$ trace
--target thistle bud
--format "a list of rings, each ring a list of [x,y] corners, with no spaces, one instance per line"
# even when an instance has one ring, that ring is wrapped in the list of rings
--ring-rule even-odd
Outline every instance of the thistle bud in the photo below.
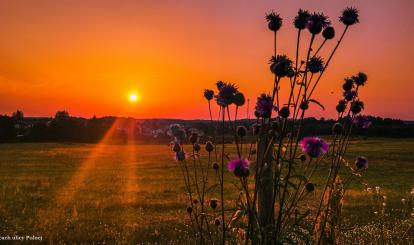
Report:
[[[300,104],[300,109],[305,110],[307,110],[309,107],[309,102],[307,101],[305,101]]]
[[[207,141],[205,147],[206,151],[208,152],[212,152],[214,150],[214,146],[212,142],[211,141]]]
[[[364,103],[362,101],[356,100],[358,101],[355,101],[351,103],[351,107],[350,108],[353,114],[357,114],[361,112],[364,107]]]
[[[336,107],[337,112],[340,113],[344,112],[346,108],[346,101],[342,100],[341,99]]]
[[[282,24],[282,18],[277,14],[273,12],[270,12],[272,13],[266,15],[266,19],[268,22],[268,28],[272,31],[277,32],[280,28]]]
[[[246,136],[247,135],[247,131],[246,127],[242,126],[238,126],[237,129],[237,135],[242,138]]]
[[[219,169],[219,165],[216,161],[215,164],[214,162],[212,166],[215,171],[218,171]]]
[[[332,130],[335,135],[337,135],[341,134],[343,130],[343,126],[339,123],[335,123],[333,126]]]
[[[286,106],[282,107],[279,111],[279,116],[281,116],[283,118],[288,118],[290,114],[289,108]]]
[[[197,143],[196,142],[193,146],[193,148],[195,152],[199,152],[201,148],[201,146]]]
[[[335,31],[333,27],[329,26],[325,28],[322,33],[323,37],[328,40],[331,39],[333,39],[335,35]]]
[[[353,25],[359,22],[359,16],[358,11],[356,8],[350,7],[346,7],[342,12],[342,14],[340,18],[339,17],[340,21],[341,22],[347,26]]]
[[[214,95],[214,91],[207,89],[205,89],[204,92],[204,96],[208,101],[209,99],[209,101],[213,99]]]
[[[352,90],[354,82],[354,80],[349,78],[346,78],[344,83],[342,87],[345,90],[343,91],[348,91]]]

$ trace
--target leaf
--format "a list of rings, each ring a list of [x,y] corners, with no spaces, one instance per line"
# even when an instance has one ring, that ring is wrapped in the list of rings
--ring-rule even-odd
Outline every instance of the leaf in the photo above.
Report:
[[[313,99],[309,99],[308,102],[312,102],[318,105],[324,110],[325,110],[325,107],[318,101]]]

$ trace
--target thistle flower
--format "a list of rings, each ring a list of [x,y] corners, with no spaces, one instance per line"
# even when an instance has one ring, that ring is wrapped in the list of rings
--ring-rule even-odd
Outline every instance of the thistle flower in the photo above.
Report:
[[[296,29],[302,30],[306,28],[306,24],[310,15],[308,11],[306,10],[299,9],[298,13],[294,20],[294,25]]]
[[[204,97],[209,101],[213,99],[214,97],[214,91],[209,89],[205,89],[204,92]]]
[[[281,108],[278,113],[279,113],[279,116],[283,118],[288,118],[290,114],[290,111],[288,106],[285,106]]]
[[[344,90],[345,91],[349,91],[353,88],[354,84],[354,78],[350,79],[352,78],[345,78],[345,79],[344,83],[342,87]]]
[[[201,146],[197,143],[196,142],[193,146],[193,148],[195,152],[199,152],[201,148]]]
[[[319,56],[314,56],[308,61],[307,66],[308,70],[312,73],[317,73],[322,71],[324,67],[324,63],[322,58]]]
[[[338,135],[342,133],[343,129],[343,128],[342,124],[338,123],[335,123],[333,126],[332,130],[335,135]]]
[[[222,106],[223,107],[227,106],[234,102],[234,98],[238,91],[237,87],[233,84],[229,83],[222,83],[224,84],[220,84],[220,87],[218,94],[216,97],[216,98],[218,105]],[[219,85],[217,85],[218,86],[219,88]]]
[[[307,183],[305,186],[305,190],[306,188],[307,192],[311,192],[314,191],[315,187],[314,189],[314,184],[310,183]]]
[[[245,98],[243,94],[239,92],[240,93],[236,93],[234,96],[234,101],[233,101],[236,106],[243,106],[245,103]]]
[[[355,161],[355,165],[357,169],[361,169],[365,170],[368,169],[368,159],[367,161],[366,157],[360,156],[358,156]]]
[[[329,147],[328,143],[322,139],[318,137],[305,137],[300,141],[300,145],[302,149],[302,151],[311,157],[314,158],[320,157],[323,153],[324,154],[328,151]]]
[[[182,151],[176,152],[176,154],[175,159],[180,162],[181,162],[185,161],[186,157],[186,156],[185,152],[181,150]]]
[[[279,77],[284,77],[288,75],[293,68],[292,67],[292,61],[285,55],[277,55],[276,57],[274,56],[271,58],[270,63],[271,63],[270,68],[272,72],[273,73]]]
[[[175,142],[173,147],[173,151],[176,153],[181,151],[182,150],[181,145],[177,142]]]
[[[345,91],[344,94],[343,94],[346,101],[351,101],[355,98],[357,94],[356,91],[348,90],[350,91]]]
[[[266,15],[266,19],[268,22],[268,28],[272,31],[277,32],[280,28],[282,24],[282,19],[279,14],[276,13],[272,11],[271,13]]]
[[[214,146],[212,142],[211,141],[207,141],[205,147],[206,151],[210,153],[211,152],[214,150]]]
[[[351,7],[346,7],[342,12],[342,14],[339,18],[340,22],[341,22],[347,26],[353,25],[360,22],[358,18],[359,16],[358,12],[360,12],[355,8]]]
[[[370,127],[372,124],[372,123],[367,116],[359,115],[358,115],[354,117],[352,121],[357,127],[360,127],[365,129]]]
[[[306,24],[306,26],[310,33],[315,35],[320,33],[322,30],[322,29],[327,27],[330,25],[330,21],[329,21],[327,16],[326,16],[322,13],[314,13],[310,15]]]
[[[356,100],[358,101],[353,101],[350,108],[353,114],[357,114],[361,112],[364,108],[364,103],[362,101]]]
[[[367,75],[364,73],[360,72],[355,76],[353,76],[353,80],[354,80],[356,85],[360,86],[364,86],[367,80]]]
[[[218,200],[214,198],[213,197],[210,201],[210,207],[214,210],[217,208],[218,204]]]
[[[217,89],[220,90],[221,90],[225,83],[223,81],[219,80],[216,84]]]
[[[247,128],[243,126],[238,126],[236,132],[237,130],[237,135],[242,138],[246,136],[247,134]]]
[[[322,35],[325,39],[330,40],[328,39],[333,39],[335,35],[335,29],[333,27],[329,26],[327,27],[322,31]]]
[[[272,100],[271,96],[265,94],[261,94],[261,96],[257,98],[257,100],[255,108],[255,114],[260,118],[268,118],[271,116],[271,112],[273,108]]]
[[[231,161],[227,164],[227,167],[229,171],[234,173],[236,177],[247,177],[249,174],[249,168],[250,162],[246,159],[240,159],[238,158]]]
[[[215,171],[218,171],[219,169],[219,164],[216,162],[214,162],[212,166]]]
[[[336,107],[337,112],[340,113],[344,112],[346,108],[347,102],[344,100],[340,100],[338,103],[338,105]]]

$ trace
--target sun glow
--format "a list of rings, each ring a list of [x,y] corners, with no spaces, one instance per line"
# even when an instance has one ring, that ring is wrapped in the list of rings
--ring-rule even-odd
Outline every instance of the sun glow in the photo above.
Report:
[[[132,103],[134,103],[138,101],[140,97],[139,97],[138,93],[134,92],[130,92],[128,95],[128,100]]]

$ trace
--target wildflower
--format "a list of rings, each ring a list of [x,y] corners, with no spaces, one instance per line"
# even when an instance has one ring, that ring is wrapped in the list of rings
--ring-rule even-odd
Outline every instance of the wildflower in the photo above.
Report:
[[[364,108],[364,103],[362,101],[356,100],[358,101],[353,101],[350,108],[353,114],[357,114],[361,112]]]
[[[234,98],[238,91],[237,87],[233,84],[229,83],[224,83],[220,85],[220,87],[217,97],[216,95],[217,104],[223,107],[227,106],[234,102]]]
[[[268,118],[271,116],[271,112],[273,108],[272,99],[269,95],[263,94],[261,94],[261,96],[257,98],[257,100],[255,108],[255,113],[259,116],[257,117]]]
[[[299,156],[299,158],[301,162],[305,162],[307,158],[306,159],[306,155],[302,154]]]
[[[238,159],[240,158],[230,161],[227,165],[227,167],[229,171],[234,173],[237,177],[247,177],[249,174],[249,161],[246,159]]]
[[[280,28],[282,24],[282,19],[279,14],[276,14],[276,13],[272,11],[271,13],[266,15],[266,19],[268,22],[268,28],[272,31],[277,32]]]
[[[245,98],[243,94],[239,92],[240,93],[236,93],[234,96],[234,101],[233,101],[236,106],[243,106],[245,103]]]
[[[193,146],[193,148],[195,152],[199,152],[201,148],[201,146],[197,143],[196,142]]]
[[[198,140],[198,134],[196,133],[192,133],[189,138],[190,143],[195,144]]]
[[[188,206],[190,207],[187,207],[186,212],[187,210],[187,213],[191,214],[193,210],[192,207]]]
[[[224,82],[220,80],[220,82],[219,80],[216,84],[217,89],[219,90],[223,89],[221,88],[226,84]]]
[[[216,226],[220,226],[221,223],[219,218],[216,218],[214,222],[214,223]]]
[[[214,146],[212,142],[211,141],[207,141],[205,147],[206,151],[208,152],[212,152],[214,150]]]
[[[360,115],[358,115],[356,116],[352,119],[352,121],[357,127],[365,128],[363,129],[369,128],[372,124],[372,123],[367,116]]]
[[[316,57],[313,57],[308,61],[307,66],[308,70],[312,73],[317,73],[322,71],[324,67],[323,59],[320,57],[318,56],[314,56]]]
[[[364,86],[367,80],[367,75],[365,73],[359,72],[357,75],[352,77],[355,82],[356,85],[360,86]]]
[[[345,81],[342,87],[344,90],[345,91],[349,91],[353,88],[354,80],[354,79],[349,78],[345,78]]]
[[[322,13],[314,13],[310,15],[306,24],[307,29],[313,34],[315,35],[320,33],[322,30],[322,29],[327,27],[330,25],[330,21],[329,21],[327,16],[326,16]]]
[[[310,183],[307,183],[305,186],[305,190],[306,188],[307,192],[311,192],[314,191],[314,184]]]
[[[277,55],[276,57],[274,56],[271,58],[270,63],[271,63],[270,68],[272,72],[273,73],[279,77],[283,77],[287,76],[292,68],[292,61],[285,55]]]
[[[338,103],[338,105],[336,107],[337,112],[340,113],[344,112],[346,108],[347,102],[344,100],[340,100]]]
[[[356,8],[350,7],[346,7],[342,12],[342,14],[339,19],[340,21],[341,22],[347,26],[353,25],[357,23],[359,23],[359,21],[358,17],[359,17],[358,11]]]
[[[238,126],[237,129],[237,134],[239,137],[243,137],[247,135],[247,131],[246,127],[242,126]]]
[[[213,90],[205,89],[204,92],[204,96],[208,101],[212,100],[214,96],[214,92]]]
[[[350,91],[345,91],[344,94],[343,94],[346,101],[350,101],[354,99],[355,98],[357,94],[356,91],[348,90]]]
[[[186,157],[186,153],[185,155],[184,151],[180,150],[182,151],[176,152],[176,157],[175,157],[177,161],[181,162],[185,161]]]
[[[309,107],[309,102],[307,101],[305,101],[300,104],[300,109],[305,110],[307,110]]]
[[[359,156],[358,156],[355,161],[355,167],[356,165],[357,169],[361,169],[365,170],[368,169],[368,162],[366,158],[367,157]]]
[[[342,133],[343,129],[343,128],[342,124],[338,123],[335,123],[333,126],[332,130],[335,135],[338,135]]]
[[[279,111],[279,116],[283,117],[281,118],[285,118],[289,117],[290,113],[289,108],[288,106],[286,106],[282,107]]]
[[[322,31],[322,35],[325,39],[330,40],[328,39],[333,39],[335,35],[335,29],[333,27],[329,26],[327,27]]]
[[[216,162],[214,162],[213,165],[212,164],[214,170],[217,171],[219,170],[219,164]]]
[[[177,153],[178,152],[182,150],[180,149],[182,149],[180,144],[177,142],[175,142],[173,147],[173,151]]]
[[[214,198],[210,200],[210,207],[214,210],[217,208],[218,204],[218,200]]]
[[[306,10],[299,9],[298,13],[294,20],[294,25],[296,29],[302,30],[306,28],[306,24],[310,15],[308,11]]]
[[[305,137],[300,141],[300,145],[302,149],[302,151],[308,155],[313,158],[316,158],[320,156],[328,151],[329,147],[328,143],[322,139],[318,137]]]

